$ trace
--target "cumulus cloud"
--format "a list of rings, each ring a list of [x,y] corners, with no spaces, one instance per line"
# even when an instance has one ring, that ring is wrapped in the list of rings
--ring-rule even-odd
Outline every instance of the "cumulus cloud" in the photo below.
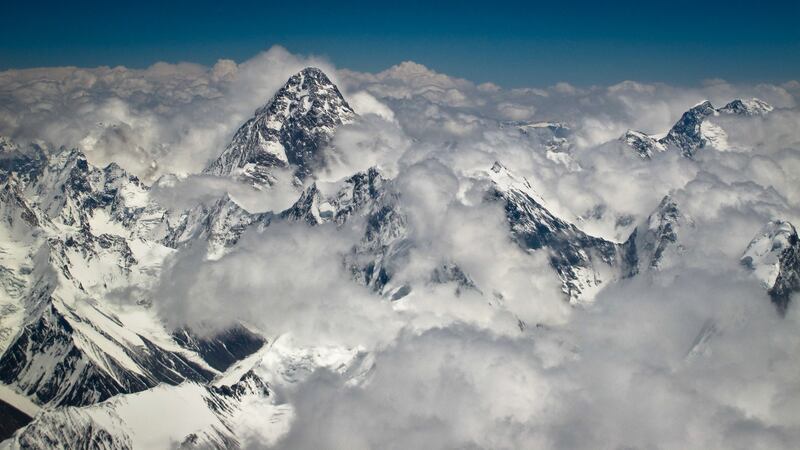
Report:
[[[342,255],[356,237],[346,231],[329,226],[312,228],[303,225],[282,223],[271,226],[268,233],[249,232],[232,252],[217,260],[206,260],[204,246],[189,247],[175,256],[155,293],[162,316],[171,320],[174,326],[191,325],[202,332],[204,326],[213,331],[241,320],[249,322],[273,336],[289,333],[305,345],[336,344],[354,346],[364,343],[379,343],[398,326],[399,318],[393,314],[387,300],[376,297],[365,288],[350,281],[341,262]]]

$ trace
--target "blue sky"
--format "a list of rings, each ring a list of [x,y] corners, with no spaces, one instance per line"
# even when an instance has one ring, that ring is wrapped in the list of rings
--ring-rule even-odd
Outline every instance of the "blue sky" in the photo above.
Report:
[[[415,60],[436,70],[478,82],[491,81],[508,87],[543,85],[562,80],[581,85],[614,83],[626,79],[696,85],[706,78],[724,78],[730,81],[784,81],[800,77],[800,0],[766,3],[727,1],[616,2],[611,6],[595,2],[562,1],[517,3],[513,2],[405,2],[400,6],[383,5],[378,2],[240,2],[235,5],[198,0],[191,1],[79,3],[13,2],[5,6],[0,22],[0,69],[63,65],[91,66],[106,65],[145,67],[157,61],[213,63],[220,57],[241,61],[277,43],[292,52],[328,56],[337,66],[366,71],[379,71],[404,60]]]

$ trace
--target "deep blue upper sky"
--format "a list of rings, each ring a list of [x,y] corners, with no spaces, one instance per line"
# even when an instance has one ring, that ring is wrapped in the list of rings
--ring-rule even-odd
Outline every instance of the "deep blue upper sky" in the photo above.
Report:
[[[564,1],[517,3],[512,1],[404,2],[401,7],[372,2],[259,1],[231,4],[221,1],[106,2],[102,3],[38,2],[28,0],[7,2],[0,17],[0,69],[63,65],[91,66],[114,65],[145,67],[157,61],[213,63],[220,57],[241,61],[277,43],[292,52],[328,56],[336,66],[375,72],[405,60],[414,60],[439,71],[480,82],[491,81],[506,86],[537,86],[564,80],[580,85],[612,83],[626,79],[694,85],[708,78],[722,78],[732,81],[760,81],[777,82],[800,78],[800,0],[785,0],[765,4],[751,1],[679,0],[655,3],[619,1],[610,6],[604,2]]]

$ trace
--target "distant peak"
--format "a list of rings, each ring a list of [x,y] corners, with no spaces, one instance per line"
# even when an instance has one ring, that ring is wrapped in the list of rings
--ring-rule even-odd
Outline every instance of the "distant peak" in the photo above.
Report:
[[[642,132],[628,129],[620,138],[621,141],[636,151],[642,159],[649,159],[657,152],[661,152],[666,150],[666,147],[656,139]]]
[[[763,115],[771,112],[774,108],[773,106],[757,98],[745,99],[739,99],[737,98],[718,110],[719,112],[738,115],[751,116]]]

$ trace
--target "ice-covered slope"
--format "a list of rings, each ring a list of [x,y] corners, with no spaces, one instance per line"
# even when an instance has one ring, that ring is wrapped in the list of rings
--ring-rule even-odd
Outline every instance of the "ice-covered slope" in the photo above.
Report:
[[[243,443],[237,433],[241,420],[249,416],[257,416],[264,424],[262,438],[271,431],[276,438],[286,431],[290,417],[285,407],[270,402],[268,387],[260,377],[249,371],[231,385],[207,386],[189,382],[176,386],[160,386],[143,392],[118,396],[101,403],[84,407],[70,407],[44,412],[28,425],[17,431],[12,438],[0,444],[1,449],[73,449],[78,448],[116,450],[130,449],[202,448],[225,449],[240,448]]]
[[[265,106],[257,110],[254,116],[238,130],[232,141],[220,156],[204,171],[209,174],[238,177],[256,186],[273,185],[276,181],[275,170],[287,168],[300,182],[325,165],[326,158],[323,150],[330,142],[338,125],[353,121],[355,113],[342,96],[338,89],[321,70],[309,67],[292,76]]]
[[[157,277],[163,260],[174,251],[162,242],[169,230],[166,211],[149,200],[147,187],[115,165],[100,169],[93,167],[79,151],[62,149],[48,157],[32,158],[14,148],[14,154],[7,155],[0,188],[0,210],[3,220],[0,226],[0,269],[2,282],[0,327],[4,352],[0,358],[0,380],[41,405],[82,405],[94,403],[120,393],[137,392],[163,383],[176,384],[188,380],[206,383],[218,373],[204,358],[216,353],[212,350],[224,344],[260,346],[264,342],[239,333],[215,336],[200,342],[176,339],[148,307],[152,300],[143,295]],[[218,368],[229,365],[235,353],[213,361]]]
[[[800,290],[800,242],[797,231],[793,224],[785,221],[777,220],[768,223],[753,239],[748,246],[741,259],[742,264],[753,272],[754,276],[758,279],[767,290],[771,298],[781,313],[785,312],[792,294]]]

